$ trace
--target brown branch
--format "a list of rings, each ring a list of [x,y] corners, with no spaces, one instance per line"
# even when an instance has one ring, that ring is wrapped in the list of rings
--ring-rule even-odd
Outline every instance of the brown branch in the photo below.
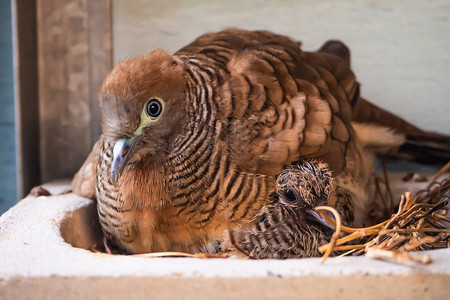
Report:
[[[334,208],[327,206],[319,206],[314,208],[316,209],[314,210],[321,211],[327,211],[331,212],[334,216],[336,220],[336,229],[332,236],[330,243],[330,245],[325,253],[322,257],[321,263],[322,265],[331,253],[336,244],[337,239],[340,237],[342,222],[339,213]]]

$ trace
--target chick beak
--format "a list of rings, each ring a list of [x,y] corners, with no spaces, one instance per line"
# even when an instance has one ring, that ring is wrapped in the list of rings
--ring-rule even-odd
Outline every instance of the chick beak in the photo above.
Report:
[[[307,218],[312,221],[316,222],[330,229],[335,230],[335,227],[330,224],[325,218],[322,214],[317,211],[313,209],[307,209],[306,212],[307,214]]]
[[[314,207],[306,210],[307,215],[310,220],[318,223],[330,229],[335,230],[335,227],[329,223],[321,213],[314,209]],[[316,204],[317,205],[326,205],[328,198],[322,198],[324,199],[320,199],[320,203]]]
[[[113,162],[111,168],[111,179],[114,185],[116,184],[128,162],[130,157],[132,143],[130,139],[119,139],[115,144],[113,150]]]

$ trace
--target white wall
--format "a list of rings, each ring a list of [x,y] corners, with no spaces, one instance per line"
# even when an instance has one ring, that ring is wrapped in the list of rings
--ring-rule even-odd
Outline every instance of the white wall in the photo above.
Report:
[[[419,0],[400,0],[396,1],[382,0],[354,1],[346,0],[334,1],[330,0],[246,1],[241,0],[215,1],[184,1],[170,0],[160,1],[138,0],[113,0],[113,31],[114,63],[123,58],[143,54],[157,48],[175,51],[203,33],[220,30],[229,27],[239,27],[249,29],[266,29],[279,33],[288,35],[302,41],[304,50],[315,50],[328,39],[340,39],[349,45],[352,52],[352,64],[357,77],[362,84],[362,95],[381,106],[404,117],[409,121],[425,129],[450,134],[450,0],[423,1]]]

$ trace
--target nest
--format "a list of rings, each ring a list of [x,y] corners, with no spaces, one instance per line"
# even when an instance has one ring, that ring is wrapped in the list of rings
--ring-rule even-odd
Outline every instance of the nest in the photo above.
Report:
[[[414,197],[408,192],[402,195],[398,209],[388,220],[373,226],[364,228],[351,228],[342,226],[340,214],[332,207],[317,207],[327,220],[335,226],[336,230],[329,243],[320,247],[319,251],[324,254],[322,260],[322,264],[329,255],[345,256],[350,255],[364,255],[371,258],[392,260],[399,263],[408,262],[414,262],[426,264],[431,263],[430,255],[411,254],[412,251],[419,251],[450,247],[450,231],[444,224],[450,224],[450,219],[447,215],[449,209],[450,189],[450,178],[446,178],[439,181],[437,179],[443,175],[450,167],[450,162],[433,177],[426,189],[419,191]],[[335,221],[324,212],[329,211],[334,215]]]

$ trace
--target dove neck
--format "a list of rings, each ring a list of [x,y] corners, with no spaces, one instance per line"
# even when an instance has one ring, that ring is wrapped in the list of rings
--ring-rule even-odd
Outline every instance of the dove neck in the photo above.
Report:
[[[115,200],[120,204],[118,209],[125,210],[135,208],[139,209],[148,208],[159,208],[163,206],[167,203],[166,170],[166,163],[153,160],[149,161],[148,160],[129,164],[124,170],[117,184],[111,189],[118,199]],[[108,168],[99,173],[107,178],[98,179],[103,182],[111,183],[110,174],[110,170],[112,163],[112,149],[114,145],[114,141],[105,137],[104,142],[105,155],[102,156],[99,162],[99,168]]]
[[[163,207],[168,201],[168,195],[166,183],[166,172],[164,163],[155,161],[146,161],[144,162],[140,162],[127,169],[121,176],[119,186],[119,193],[122,197],[124,202],[124,208],[135,208],[139,209],[150,208],[154,209]]]

